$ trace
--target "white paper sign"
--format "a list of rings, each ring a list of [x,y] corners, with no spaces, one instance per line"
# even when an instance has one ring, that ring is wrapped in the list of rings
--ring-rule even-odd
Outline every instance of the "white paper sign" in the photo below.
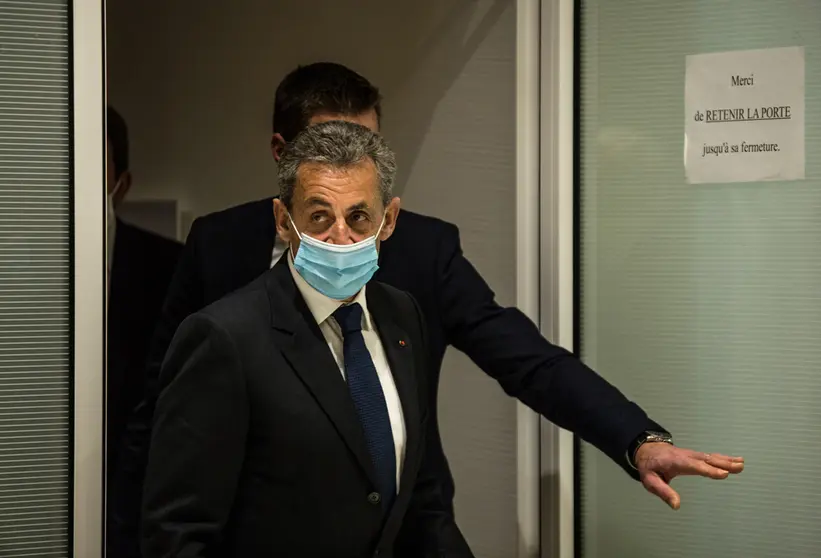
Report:
[[[685,101],[685,148],[684,159],[687,181],[692,184],[804,179],[805,173],[805,68],[804,47],[782,48],[731,52],[688,56],[686,60]]]

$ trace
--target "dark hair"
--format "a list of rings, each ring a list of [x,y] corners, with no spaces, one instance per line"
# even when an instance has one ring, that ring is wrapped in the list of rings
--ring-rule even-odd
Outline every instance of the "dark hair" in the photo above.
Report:
[[[311,118],[319,114],[326,113],[353,116],[372,110],[376,110],[377,118],[381,118],[381,96],[378,89],[362,76],[350,69],[340,64],[328,62],[319,62],[304,66],[300,66],[291,72],[279,83],[275,95],[272,124],[273,133],[280,133],[286,142],[293,140],[300,131],[307,127]]]
[[[115,177],[118,178],[129,169],[129,152],[128,129],[125,120],[110,104],[107,108],[107,126],[106,131],[108,141],[111,147],[115,173]]]

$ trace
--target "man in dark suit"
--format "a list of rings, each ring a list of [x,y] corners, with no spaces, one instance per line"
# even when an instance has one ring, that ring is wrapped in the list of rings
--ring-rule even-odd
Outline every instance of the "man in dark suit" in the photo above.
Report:
[[[111,508],[114,500],[113,481],[121,476],[119,458],[128,417],[145,394],[146,372],[146,361],[151,339],[161,314],[162,306],[182,248],[180,244],[123,222],[116,215],[116,210],[127,194],[132,184],[132,176],[129,169],[129,146],[127,125],[119,113],[111,107],[107,107],[107,286],[108,290],[107,309],[106,436],[106,473],[108,480],[107,507]],[[111,523],[107,536],[107,548],[111,557],[127,554],[122,552],[114,552],[115,548],[135,547],[134,536],[122,536]]]
[[[452,502],[454,487],[440,441],[436,417],[439,372],[447,345],[465,352],[480,368],[499,382],[503,389],[551,421],[578,434],[613,459],[633,478],[641,479],[645,487],[677,509],[680,499],[668,482],[679,474],[696,474],[722,478],[743,468],[742,460],[694,452],[673,446],[668,433],[611,385],[567,351],[546,341],[532,322],[515,308],[503,308],[496,303],[493,292],[462,253],[458,229],[450,223],[403,210],[391,239],[383,244],[376,280],[410,292],[418,302],[428,327],[431,366],[428,381],[430,411],[428,452],[437,460],[447,501]],[[270,197],[196,219],[193,225],[164,307],[163,318],[153,341],[148,376],[157,374],[169,342],[183,318],[255,279],[281,257],[285,249],[274,222]],[[358,74],[336,63],[319,63],[297,68],[282,81],[275,95],[272,150],[276,160],[285,144],[306,126],[333,119],[350,120],[378,131],[381,114],[379,90]],[[120,496],[116,520],[121,530],[134,530],[137,492],[141,476],[154,403],[150,392],[129,423],[129,440],[124,458],[128,463],[131,492]]]
[[[420,309],[409,294],[370,280],[378,266],[378,246],[393,234],[400,202],[391,195],[396,166],[393,154],[379,135],[358,124],[333,120],[304,130],[285,150],[279,168],[281,198],[276,201],[276,227],[289,248],[278,264],[251,284],[186,319],[176,333],[163,366],[145,486],[143,555],[147,558],[223,556],[228,557],[297,556],[304,558],[355,558],[374,555],[416,558],[472,557],[443,499],[438,471],[425,465],[425,436],[428,411],[426,326]]]
[[[125,223],[116,217],[116,209],[126,196],[132,184],[132,178],[129,168],[128,130],[125,121],[111,106],[107,108],[107,260],[109,296],[108,300],[107,343],[107,470],[109,475],[116,475],[120,445],[128,416],[140,400],[144,392],[146,359],[151,339],[158,321],[169,284],[173,275],[182,247],[179,243]]]

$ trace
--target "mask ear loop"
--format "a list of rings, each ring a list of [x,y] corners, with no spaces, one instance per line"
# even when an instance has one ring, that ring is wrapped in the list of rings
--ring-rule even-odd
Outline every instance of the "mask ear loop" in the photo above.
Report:
[[[109,194],[113,200],[116,196],[122,184],[122,176],[120,179],[116,181],[115,186],[111,193]]]
[[[380,235],[386,221],[386,216],[387,212],[386,211],[383,215],[383,219],[375,235],[374,236],[375,241],[379,241],[379,235]]]
[[[107,194],[107,203],[110,207],[110,211],[116,215],[116,212],[114,206],[114,200],[122,184],[122,178],[116,181],[113,191]]]
[[[106,224],[107,228],[113,228],[116,224],[116,210],[114,206],[114,199],[118,192],[122,184],[122,178],[117,181],[111,193],[107,193],[107,197],[106,202],[107,202],[106,215]]]
[[[289,220],[294,231],[297,235],[301,242],[302,236],[295,224],[289,211],[286,210],[287,214],[288,214]],[[292,259],[297,258],[293,251],[293,243],[289,243],[289,250],[291,254]]]

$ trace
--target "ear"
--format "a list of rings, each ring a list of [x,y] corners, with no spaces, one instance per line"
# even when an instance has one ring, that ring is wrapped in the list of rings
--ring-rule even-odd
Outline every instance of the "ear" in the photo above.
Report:
[[[277,233],[278,236],[285,241],[290,243],[298,241],[298,236],[294,231],[288,211],[284,204],[278,197],[273,200],[273,210]]]
[[[119,205],[125,198],[130,189],[132,182],[132,175],[130,171],[124,171],[121,175],[118,181],[119,185],[113,200],[115,207]]]
[[[280,133],[276,133],[272,135],[271,144],[271,150],[273,158],[277,161],[279,161],[281,157],[282,151],[285,147],[286,143],[284,139]]]
[[[395,229],[397,221],[399,217],[401,200],[397,197],[394,197],[387,206],[385,214],[385,221],[378,239],[380,241],[386,241],[391,237]]]

